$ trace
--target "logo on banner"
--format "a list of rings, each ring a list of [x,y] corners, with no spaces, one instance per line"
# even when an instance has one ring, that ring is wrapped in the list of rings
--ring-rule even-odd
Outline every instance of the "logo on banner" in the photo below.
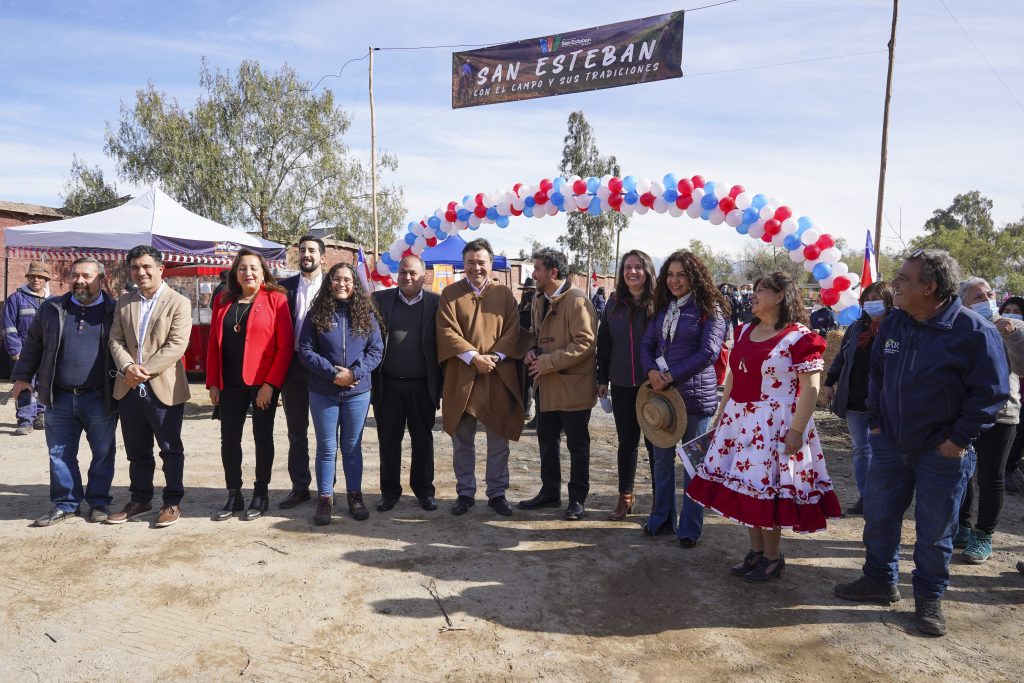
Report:
[[[229,242],[217,242],[214,247],[214,255],[234,258],[240,248],[237,244]]]
[[[539,39],[542,54],[548,54],[553,52],[557,52],[561,44],[561,36],[555,36],[553,37],[548,37]]]

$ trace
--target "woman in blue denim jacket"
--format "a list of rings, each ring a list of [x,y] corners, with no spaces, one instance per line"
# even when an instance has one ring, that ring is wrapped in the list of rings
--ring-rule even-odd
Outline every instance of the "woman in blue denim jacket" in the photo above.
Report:
[[[314,297],[300,334],[298,356],[309,372],[310,407],[317,441],[315,467],[319,497],[314,522],[319,525],[330,524],[333,505],[337,450],[340,444],[350,514],[357,520],[366,520],[369,515],[361,491],[362,465],[362,433],[370,402],[371,372],[381,362],[383,354],[382,323],[378,312],[351,264],[338,263],[329,270],[325,284]]]
[[[821,393],[821,400],[838,417],[846,419],[852,443],[851,456],[859,497],[855,504],[847,508],[849,514],[862,514],[864,489],[868,468],[871,458],[871,447],[868,440],[867,409],[866,405],[871,349],[879,325],[893,306],[893,293],[888,283],[876,282],[863,289],[860,298],[860,305],[865,311],[861,318],[848,327],[843,337],[840,349],[830,365]]]

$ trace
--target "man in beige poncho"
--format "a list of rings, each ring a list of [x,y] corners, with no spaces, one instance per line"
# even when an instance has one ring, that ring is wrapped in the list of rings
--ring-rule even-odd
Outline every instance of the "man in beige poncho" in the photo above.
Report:
[[[517,305],[510,289],[489,279],[494,251],[485,239],[470,241],[463,249],[465,279],[448,286],[442,291],[436,320],[438,359],[444,370],[442,397],[443,428],[453,438],[453,461],[457,484],[458,500],[450,507],[453,515],[464,515],[475,502],[476,484],[475,469],[476,455],[474,443],[478,420],[485,427],[487,438],[486,484],[489,504],[498,514],[511,515],[512,509],[505,496],[509,481],[509,440],[518,440],[523,427],[524,416],[520,385],[515,359],[521,357]]]

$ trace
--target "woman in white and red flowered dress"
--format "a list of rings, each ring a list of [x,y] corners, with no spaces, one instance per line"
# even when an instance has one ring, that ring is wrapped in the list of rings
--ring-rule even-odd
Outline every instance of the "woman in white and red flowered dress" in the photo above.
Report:
[[[826,528],[826,517],[841,517],[841,509],[830,481],[812,417],[819,386],[825,340],[806,327],[806,314],[791,276],[778,272],[757,280],[751,302],[754,320],[742,328],[731,352],[730,369],[714,438],[703,463],[686,492],[693,500],[749,527],[751,548],[743,562],[732,567],[732,573],[754,583],[781,576],[785,562],[780,550],[782,527],[806,534]]]

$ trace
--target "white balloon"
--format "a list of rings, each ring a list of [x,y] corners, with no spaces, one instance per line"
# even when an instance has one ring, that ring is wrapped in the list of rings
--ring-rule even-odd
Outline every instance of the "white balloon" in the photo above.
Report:
[[[522,211],[525,205],[524,203],[524,199],[520,197],[516,197],[512,202],[512,206],[518,211]]]
[[[844,263],[836,262],[832,269],[832,277],[844,276],[849,273],[848,266]]]
[[[847,273],[846,276],[851,282],[850,289],[857,289],[860,282],[860,276],[855,273]]]
[[[587,208],[592,201],[592,197],[587,193],[580,195],[576,196],[574,200],[576,205],[579,209]]]
[[[609,189],[605,185],[598,188],[597,193],[595,193],[598,198],[602,200],[607,200],[610,195]]]
[[[702,214],[702,209],[699,201],[694,201],[686,210],[687,215],[692,218],[699,218]]]
[[[552,216],[558,213],[558,207],[552,203],[550,201],[544,205],[545,207],[545,211],[548,216]]]
[[[782,222],[781,227],[781,234],[784,236],[794,233],[798,228],[798,223],[794,218],[789,218]]]
[[[786,236],[780,233],[776,233],[772,238],[772,244],[777,247],[783,246],[783,243]]]
[[[840,258],[839,252],[833,248],[826,248],[820,253],[819,260],[822,262],[830,265],[838,262]]]
[[[419,255],[424,251],[425,247],[425,243],[423,244],[414,243],[410,248],[414,254]]]
[[[742,211],[750,207],[751,203],[751,199],[750,195],[746,192],[742,192],[736,196],[735,200],[736,208]]]
[[[771,207],[773,215],[775,210],[784,205],[784,201],[779,198],[773,197],[768,199],[767,206]]]
[[[480,218],[473,213],[468,220],[468,224],[470,227],[477,228],[480,226],[481,222]]]
[[[801,242],[805,245],[810,245],[815,243],[819,239],[819,234],[814,229],[809,229],[804,232],[801,236]]]
[[[632,204],[634,205],[623,203],[619,211],[624,215],[629,217],[635,214],[636,208],[636,204]],[[680,211],[681,216],[682,211]]]
[[[802,249],[797,249],[789,252],[789,257],[794,263],[799,263],[805,260]]]
[[[762,220],[766,220],[771,219],[774,215],[774,209],[767,205],[759,210],[759,216]]]
[[[726,224],[734,228],[740,225],[742,222],[743,211],[737,209],[733,209],[726,214],[725,219]]]
[[[634,205],[637,214],[642,215],[646,214],[649,210],[649,208],[643,205],[638,202],[638,203]]]
[[[381,275],[386,275],[390,271],[386,263],[382,261],[378,261],[375,267],[376,272]]]
[[[668,212],[671,216],[676,218],[680,217],[684,214],[684,210],[680,209],[675,203],[668,204]],[[622,207],[625,208],[626,204]]]
[[[703,188],[695,188],[692,193],[693,204],[697,206],[701,210],[701,199],[705,196],[705,192]],[[698,215],[700,215],[701,211],[698,211]]]
[[[858,294],[848,289],[840,293],[838,308],[840,311],[842,309],[858,303]]]
[[[607,186],[607,185],[609,181],[613,176],[610,174],[604,174],[600,179],[602,185]]]
[[[664,213],[667,209],[667,204],[663,197],[659,195],[656,195],[652,207],[656,213]]]
[[[651,181],[651,186],[650,191],[653,195],[660,196],[664,194],[665,188],[663,184],[659,181]]]
[[[725,213],[721,209],[717,207],[711,211],[709,215],[709,222],[713,225],[719,225],[724,222],[725,218]]]
[[[764,234],[764,226],[760,221],[751,225],[748,233],[749,237],[756,239],[760,239]]]
[[[823,280],[819,281],[820,286],[824,289],[833,287],[835,275],[831,274]]]
[[[808,260],[803,263],[804,268],[807,272],[811,272],[814,268],[819,262],[818,260],[812,261]]]

